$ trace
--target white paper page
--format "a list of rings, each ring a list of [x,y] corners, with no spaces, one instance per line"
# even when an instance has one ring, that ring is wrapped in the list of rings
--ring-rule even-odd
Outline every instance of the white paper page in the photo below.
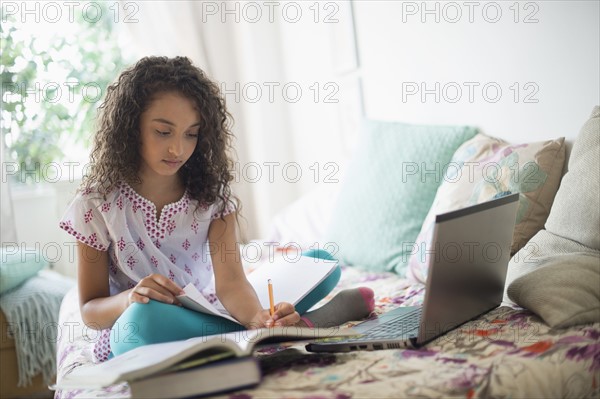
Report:
[[[58,387],[99,387],[111,385],[121,381],[129,375],[134,374],[140,370],[145,370],[146,374],[163,367],[156,367],[179,353],[182,353],[188,349],[197,345],[200,338],[196,338],[191,340],[170,342],[139,347],[109,360],[103,363],[86,366],[77,369],[72,373],[67,375],[58,383]]]
[[[288,302],[296,305],[300,300],[304,298],[308,292],[325,279],[334,269],[338,261],[331,261],[307,257],[301,257],[296,261],[287,261],[284,259],[279,259],[271,263],[268,263],[251,272],[247,277],[249,281],[256,291],[262,307],[266,309],[270,307],[268,292],[268,280],[272,279],[274,303],[284,302]]]
[[[55,388],[87,388],[108,386],[126,380],[132,380],[144,377],[165,369],[181,361],[200,350],[221,346],[228,342],[228,347],[237,346],[239,355],[250,352],[250,348],[260,341],[273,337],[281,337],[284,342],[286,337],[290,340],[296,340],[301,336],[308,340],[341,336],[354,336],[358,334],[351,329],[328,328],[312,329],[289,326],[285,327],[246,330],[212,336],[198,337],[185,340],[141,346],[101,363],[79,367],[59,380]]]
[[[182,289],[187,294],[185,295],[177,296],[178,300],[187,308],[201,312],[209,314],[214,314],[235,322],[240,323],[228,314],[221,312],[208,301],[196,288],[191,282]]]

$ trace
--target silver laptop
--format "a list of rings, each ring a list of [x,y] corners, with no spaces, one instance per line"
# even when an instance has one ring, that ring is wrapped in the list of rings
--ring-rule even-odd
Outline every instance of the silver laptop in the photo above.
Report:
[[[477,317],[499,306],[502,300],[518,204],[519,194],[515,193],[483,203],[436,216],[433,234],[433,248],[429,248],[429,268],[423,305],[416,307],[399,307],[355,326],[354,329],[362,335],[343,339],[334,338],[316,341],[307,345],[306,349],[313,352],[344,352],[356,350],[368,350],[398,348],[416,348]]]

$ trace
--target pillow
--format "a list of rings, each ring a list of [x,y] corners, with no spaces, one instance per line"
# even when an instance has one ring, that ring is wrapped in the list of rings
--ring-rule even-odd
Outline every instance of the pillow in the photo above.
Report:
[[[541,264],[537,270],[518,278],[511,283],[507,291],[509,298],[519,305],[532,311],[541,317],[551,327],[562,328],[580,324],[600,322],[600,256],[584,253],[574,253],[559,256],[552,258]]]
[[[275,215],[265,239],[260,240],[265,243],[274,243],[281,247],[291,246],[301,250],[320,248],[329,251],[333,256],[337,256],[334,246],[323,241],[330,218],[335,206],[340,184],[334,183],[325,183],[308,192],[287,206]],[[268,256],[268,251],[264,250],[264,257]]]
[[[432,233],[436,215],[490,200],[496,197],[515,192],[521,193],[511,249],[511,254],[515,253],[526,244],[533,235],[543,227],[558,188],[564,164],[565,154],[564,138],[540,142],[513,145],[501,140],[479,134],[459,147],[448,166],[442,183],[438,189],[436,196],[414,245],[407,272],[407,276],[410,280],[424,283],[426,279],[428,260],[427,252],[431,249]]]
[[[593,110],[589,120],[585,123],[573,146],[569,161],[569,169],[562,180],[546,223],[546,230],[541,230],[518,252],[511,259],[509,263],[506,281],[507,287],[515,280],[521,276],[536,270],[540,265],[552,258],[560,255],[580,252],[600,256],[600,233],[598,229],[600,222],[600,199],[599,195],[600,189],[600,107],[596,106]],[[514,304],[505,291],[503,304],[508,305]],[[539,284],[544,284],[544,280],[540,280]]]
[[[391,122],[367,120],[363,123],[356,153],[348,166],[326,234],[326,240],[339,246],[338,259],[349,265],[357,265],[373,271],[393,271],[404,274],[411,246],[406,244],[414,242],[441,181],[441,168],[447,164],[458,147],[476,134],[475,129],[469,127],[449,126],[425,126]]]
[[[0,247],[0,295],[9,290],[18,286],[31,277],[35,275],[48,264],[39,251],[31,249],[22,249],[14,247]]]
[[[600,187],[600,107],[596,106],[593,111],[591,117],[583,127],[573,147],[568,166],[568,171],[563,178],[553,206],[545,226],[547,230],[559,236],[570,239],[591,248],[600,250],[600,203],[599,199]]]

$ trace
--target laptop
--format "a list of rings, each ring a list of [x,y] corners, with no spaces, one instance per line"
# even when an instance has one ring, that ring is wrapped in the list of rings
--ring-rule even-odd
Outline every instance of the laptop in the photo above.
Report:
[[[472,206],[436,216],[433,233],[432,248],[426,248],[429,252],[429,268],[423,305],[416,307],[398,307],[375,318],[369,319],[352,328],[361,335],[346,338],[334,338],[315,341],[308,344],[305,349],[314,352],[345,352],[357,350],[369,350],[403,348],[417,348],[469,321],[499,306],[502,300],[518,204],[519,194],[515,193]]]

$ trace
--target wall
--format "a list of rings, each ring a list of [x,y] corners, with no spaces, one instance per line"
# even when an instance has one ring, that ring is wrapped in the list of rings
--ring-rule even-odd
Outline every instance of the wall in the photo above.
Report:
[[[288,123],[269,126],[273,129],[286,129],[283,136],[292,143],[292,152],[277,154],[278,146],[259,140],[259,145],[264,145],[261,159],[292,160],[303,165],[304,178],[296,184],[264,185],[257,191],[265,198],[278,197],[279,201],[257,201],[260,211],[258,237],[262,237],[268,223],[287,201],[310,191],[326,188],[324,164],[334,165],[336,179],[342,179],[348,159],[354,152],[360,117],[428,124],[473,125],[485,133],[516,143],[543,140],[564,136],[571,144],[593,107],[600,102],[600,39],[599,3],[583,1],[516,2],[512,1],[440,2],[384,1],[359,0],[351,2],[302,3],[303,18],[293,22],[281,18],[274,24],[263,26],[277,40],[265,41],[266,35],[252,35],[255,28],[246,26],[248,58],[260,71],[261,60],[270,72],[275,62],[280,70],[273,78],[285,82],[297,82],[304,88],[316,82],[322,87],[329,82],[336,86],[335,103],[312,99],[280,104],[276,114],[284,110]],[[267,58],[251,57],[252,48],[260,48],[267,43],[273,47],[281,46],[279,58],[273,51]],[[319,163],[321,175],[315,180],[310,167]],[[358,49],[354,59],[351,55],[353,47]],[[251,129],[246,132],[252,138],[255,131]],[[258,117],[269,118],[268,111]]]
[[[478,126],[486,133],[516,142],[521,142],[563,136],[573,140],[595,104],[600,104],[600,3],[596,1],[488,2],[422,2],[356,1],[354,5],[361,63],[366,112],[369,117],[401,120],[414,123],[465,124]]]
[[[276,62],[281,71],[275,76],[285,82],[298,82],[303,88],[318,81],[321,87],[332,82],[337,90],[334,105],[322,99],[282,104],[277,111],[284,111],[289,121],[282,125],[285,137],[293,143],[292,152],[284,155],[301,164],[308,179],[286,186],[263,185],[260,190],[265,197],[282,195],[276,206],[267,208],[258,219],[262,224],[258,232],[263,234],[265,225],[289,199],[325,187],[323,164],[335,164],[335,177],[342,179],[348,159],[356,149],[357,124],[362,117],[428,124],[452,124],[477,126],[482,132],[516,143],[543,140],[564,136],[571,144],[594,106],[600,103],[600,3],[588,1],[555,1],[533,2],[502,1],[450,2],[374,1],[359,0],[351,2],[321,2],[317,8],[312,2],[302,3],[303,18],[292,23],[283,19],[264,28],[278,38],[269,45],[281,46],[279,58],[274,52],[265,62]],[[248,35],[246,40],[258,48],[265,45],[265,36]],[[278,156],[267,143],[259,141],[267,160]],[[318,162],[322,173],[315,183],[310,166]],[[348,55],[354,46],[358,49],[355,59]],[[259,70],[261,59],[249,57]]]

